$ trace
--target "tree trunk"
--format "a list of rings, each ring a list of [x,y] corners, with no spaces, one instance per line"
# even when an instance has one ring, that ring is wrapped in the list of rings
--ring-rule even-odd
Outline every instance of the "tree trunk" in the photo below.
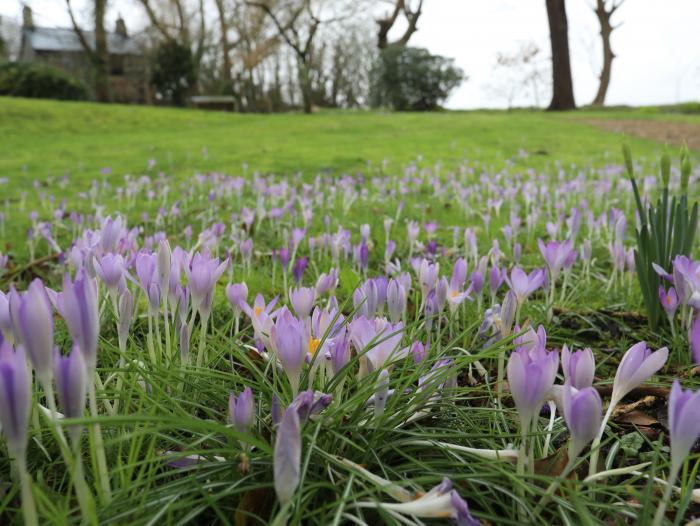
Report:
[[[304,113],[308,114],[312,113],[312,95],[311,82],[308,65],[305,58],[301,57],[299,58],[298,75],[299,84],[302,93]]]
[[[552,54],[552,88],[553,92],[549,110],[570,110],[575,108],[568,39],[568,27],[565,6],[565,0],[546,0],[546,4],[549,23]]]
[[[595,11],[600,23],[601,31],[600,31],[603,47],[603,64],[601,72],[599,85],[597,93],[592,103],[595,106],[603,106],[604,104],[611,77],[612,62],[615,56],[611,48],[611,34],[613,29],[610,20],[615,8],[615,5],[611,11],[606,11],[604,0],[597,0],[597,5]]]
[[[216,0],[216,6],[218,11],[221,35],[221,44],[223,56],[223,64],[222,77],[227,86],[228,89],[231,89],[232,83],[232,67],[230,55],[231,51],[231,46],[228,37],[228,26],[225,15],[225,9],[223,0]]]
[[[95,0],[94,14],[95,18],[95,86],[96,98],[98,102],[110,102],[109,73],[110,75],[109,54],[107,44],[107,40],[104,23],[107,0]]]

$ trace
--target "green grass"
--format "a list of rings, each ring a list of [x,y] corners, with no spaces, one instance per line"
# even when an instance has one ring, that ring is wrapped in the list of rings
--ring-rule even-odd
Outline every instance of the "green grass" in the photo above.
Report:
[[[373,393],[375,378],[355,380],[359,359],[356,355],[347,370],[344,390],[317,421],[309,421],[303,429],[302,480],[289,508],[281,510],[272,487],[272,451],[276,432],[270,418],[273,393],[288,404],[293,395],[285,377],[246,346],[252,345],[252,329],[247,320],[232,338],[232,315],[222,291],[227,274],[220,280],[205,346],[205,368],[180,365],[177,351],[152,363],[147,348],[146,300],[140,292],[139,310],[124,350],[118,349],[114,317],[103,293],[98,372],[106,385],[98,395],[114,499],[99,503],[97,516],[102,524],[262,524],[287,515],[291,524],[351,524],[346,512],[369,524],[403,524],[385,510],[358,509],[358,502],[393,502],[384,490],[339,460],[344,457],[405,488],[428,490],[448,475],[481,519],[491,524],[519,524],[519,492],[527,494],[522,507],[531,515],[549,480],[546,469],[533,477],[517,477],[514,466],[454,450],[448,444],[499,450],[519,441],[517,418],[508,396],[503,410],[495,408],[491,383],[479,378],[475,386],[466,381],[477,358],[494,374],[495,357],[510,344],[484,345],[476,333],[484,312],[469,302],[433,342],[428,359],[419,366],[404,360],[391,370],[391,386],[398,394],[388,399],[386,412],[376,420],[364,404]],[[588,118],[667,118],[658,111],[620,110],[559,114],[535,112],[451,112],[427,114],[396,114],[365,112],[324,112],[314,115],[240,115],[181,110],[22,100],[0,98],[0,178],[6,178],[3,243],[17,272],[10,277],[20,287],[37,274],[58,290],[65,267],[52,262],[21,269],[28,262],[25,235],[30,210],[37,210],[42,221],[51,221],[59,200],[67,199],[66,212],[94,213],[94,204],[105,205],[105,213],[123,213],[147,235],[166,230],[172,243],[187,246],[182,236],[186,224],[196,232],[218,220],[231,227],[231,214],[255,205],[258,196],[248,188],[239,200],[213,184],[193,181],[193,173],[217,171],[250,177],[254,171],[290,175],[300,170],[309,183],[318,172],[329,172],[318,188],[327,196],[337,174],[361,171],[369,178],[384,175],[396,189],[404,169],[414,163],[425,177],[406,194],[403,215],[392,232],[404,270],[410,269],[404,219],[439,221],[438,242],[451,247],[451,225],[477,227],[481,255],[498,239],[505,254],[504,265],[512,265],[512,252],[500,232],[514,210],[527,211],[518,195],[484,226],[485,197],[478,192],[462,200],[448,192],[435,195],[428,175],[460,171],[463,184],[475,184],[481,171],[557,186],[560,168],[570,177],[583,170],[590,181],[605,179],[604,164],[620,164],[620,138],[581,122]],[[631,275],[608,288],[610,231],[602,230],[594,241],[594,259],[589,276],[576,266],[565,296],[556,300],[557,311],[547,327],[549,347],[591,345],[596,352],[598,384],[610,383],[622,351],[644,337],[654,349],[670,341],[667,330],[651,333],[640,316],[641,296]],[[659,494],[645,478],[632,475],[585,486],[575,480],[567,481],[541,516],[529,515],[533,523],[555,524],[643,523],[658,502]],[[32,426],[29,465],[41,518],[60,524],[81,522],[71,483],[47,420]],[[399,198],[378,194],[368,182],[369,194],[347,208],[344,194],[315,204],[309,235],[324,232],[324,216],[330,216],[330,231],[349,228],[356,244],[361,223],[373,227],[369,276],[383,273],[383,220],[396,214]],[[256,253],[250,271],[234,256],[233,281],[247,281],[251,293],[283,294],[279,267],[274,274],[268,253],[284,244],[285,231],[303,224],[300,214],[277,222],[266,220],[252,227]],[[650,459],[659,477],[668,457],[662,438],[651,438],[618,421],[611,424],[602,458],[619,467]],[[437,399],[399,394],[415,386],[435,361],[444,356],[452,356],[460,387]],[[250,434],[241,435],[226,425],[228,393],[251,385],[256,395],[257,417]],[[565,212],[587,198],[597,216],[614,205],[633,217],[631,196],[606,193],[596,198],[583,192],[557,195]],[[166,173],[154,200],[114,198],[125,174],[156,178],[158,169]],[[557,211],[545,205],[532,234],[520,233],[525,268],[543,264],[535,239],[545,235],[545,222],[556,219]],[[672,376],[683,376],[685,386],[698,383],[688,373],[687,345],[682,336],[671,343],[675,354],[658,382],[667,386]],[[361,277],[344,260],[337,296],[345,315],[352,316],[352,292]],[[653,174],[660,143],[629,139],[644,174]],[[0,523],[19,523],[18,485],[13,483],[0,498]],[[414,288],[404,342],[427,339],[426,323],[415,311],[420,299]],[[545,295],[541,290],[526,304],[521,317],[534,325],[547,322]],[[94,440],[82,442],[88,486],[98,495]],[[205,460],[185,472],[172,469],[165,464],[164,451],[179,456],[202,454]],[[315,254],[303,282],[307,287],[334,264],[327,253]],[[181,215],[156,224],[153,217],[163,202],[168,207],[181,200]],[[694,453],[680,482],[686,498],[694,483],[698,455]],[[555,425],[550,449],[563,451],[568,434],[560,419]],[[54,235],[64,249],[77,234],[57,220]],[[71,340],[57,316],[56,344],[66,352]],[[249,472],[239,469],[242,440],[251,445]],[[94,179],[111,183],[96,191],[95,203],[82,195]],[[608,447],[623,433],[638,441],[619,449]],[[544,448],[544,417],[533,441],[539,454]],[[454,254],[440,258],[442,275],[449,275]],[[197,354],[200,328],[194,325],[190,353]],[[10,462],[0,454],[0,474],[10,476]],[[45,242],[35,243],[37,259],[50,252]],[[652,406],[663,426],[664,400]],[[429,414],[413,422],[408,421],[428,403]],[[682,517],[685,504],[679,498],[671,507]],[[632,220],[628,219],[627,246],[632,242]],[[112,416],[107,411],[117,399],[120,409]],[[149,158],[157,160],[156,170],[146,170]],[[416,445],[416,440],[434,440],[434,446]],[[228,249],[231,243],[225,238],[216,249]],[[592,235],[584,225],[579,240]],[[673,117],[700,123],[694,116]],[[68,172],[69,184],[59,181]],[[630,501],[644,503],[639,510]]]
[[[314,115],[283,114],[267,115],[247,115],[171,109],[0,98],[0,176],[11,180],[10,195],[29,186],[33,180],[70,173],[74,180],[88,181],[97,177],[101,168],[112,167],[115,180],[125,173],[137,174],[144,171],[149,159],[157,159],[159,169],[172,170],[181,175],[189,175],[195,170],[219,170],[238,174],[244,162],[257,170],[288,173],[300,170],[308,174],[321,170],[339,172],[365,169],[368,162],[376,164],[386,160],[401,165],[421,155],[428,164],[439,160],[445,163],[466,158],[496,165],[515,157],[521,148],[532,154],[527,165],[539,168],[555,161],[584,165],[618,157],[619,137],[578,121],[580,117],[649,116],[642,111],[590,112],[579,114],[552,114],[541,112],[452,112],[421,114],[398,114],[371,112],[324,112]],[[631,139],[633,148],[644,155],[658,151],[658,145],[650,141]],[[203,148],[208,149],[208,159],[203,156]]]

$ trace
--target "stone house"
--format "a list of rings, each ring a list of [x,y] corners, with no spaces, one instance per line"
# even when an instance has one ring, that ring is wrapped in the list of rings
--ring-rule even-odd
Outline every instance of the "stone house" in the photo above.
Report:
[[[93,88],[93,70],[88,56],[82,46],[78,36],[72,28],[50,28],[34,26],[31,8],[25,6],[23,10],[23,22],[21,34],[19,61],[40,62],[53,66],[82,81],[91,92]],[[118,18],[114,32],[107,32],[107,44],[110,70],[109,81],[111,97],[114,102],[131,103],[145,103],[150,101],[147,60],[136,41],[128,35],[123,19]],[[83,31],[86,41],[94,48],[95,36],[94,31]]]

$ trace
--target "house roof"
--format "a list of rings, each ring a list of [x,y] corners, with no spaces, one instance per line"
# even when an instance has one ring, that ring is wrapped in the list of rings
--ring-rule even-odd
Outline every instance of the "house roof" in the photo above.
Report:
[[[35,27],[33,28],[24,28],[25,37],[30,47],[36,51],[54,51],[83,52],[83,48],[78,36],[73,29]],[[107,32],[107,45],[109,53],[118,55],[133,54],[141,54],[141,50],[133,39],[111,32]],[[86,40],[90,46],[94,49],[95,39],[95,35],[94,31],[83,31]]]

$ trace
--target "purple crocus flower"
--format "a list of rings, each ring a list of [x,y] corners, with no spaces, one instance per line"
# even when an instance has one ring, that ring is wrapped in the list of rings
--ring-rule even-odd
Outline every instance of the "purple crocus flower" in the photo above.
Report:
[[[693,358],[696,364],[700,365],[700,313],[692,323],[688,338]]]
[[[211,311],[214,290],[216,283],[226,269],[229,263],[228,259],[220,263],[218,258],[211,259],[200,253],[194,255],[189,266],[184,269],[187,277],[190,293],[192,308],[198,312],[202,318],[208,318]]]
[[[562,369],[566,380],[575,388],[580,390],[586,387],[591,387],[594,379],[595,367],[595,361],[593,353],[591,349],[587,348],[573,352],[569,351],[568,347],[564,345],[561,352],[561,357]]]
[[[334,375],[338,374],[342,368],[346,366],[349,362],[351,357],[350,352],[349,340],[346,336],[342,338],[338,338],[328,343],[330,358],[331,368]]]
[[[596,436],[601,425],[602,417],[602,401],[596,389],[592,387],[585,387],[579,390],[574,390],[568,382],[564,385],[563,404],[563,414],[571,435],[572,440],[570,445],[569,454],[570,459],[576,458],[583,450]]]
[[[550,241],[546,243],[539,238],[538,245],[540,250],[548,268],[550,280],[553,284],[556,280],[559,274],[566,264],[571,252],[573,251],[571,239],[564,242]]]
[[[280,263],[285,272],[287,270],[289,262],[291,255],[289,249],[285,247],[281,247],[278,252],[278,255]]]
[[[255,404],[253,394],[250,387],[246,387],[237,398],[233,392],[230,393],[229,402],[229,422],[234,425],[236,431],[243,434],[246,433],[253,423],[255,408]]]
[[[338,284],[338,270],[334,268],[330,269],[328,273],[322,273],[317,280],[315,287],[316,289],[316,294],[319,296],[327,292],[333,292]]]
[[[415,341],[412,345],[410,349],[415,364],[419,363],[424,359],[427,354],[427,348],[423,344],[423,343],[419,341]]]
[[[441,483],[417,498],[397,503],[378,503],[381,508],[397,513],[419,518],[432,519],[430,518],[440,519],[451,518],[457,526],[479,526],[479,521],[471,515],[467,504],[454,489],[449,479],[445,478]]]
[[[402,319],[406,306],[406,293],[404,288],[397,279],[391,279],[388,284],[387,289],[387,304],[390,320],[391,318],[392,323],[396,323]]]
[[[642,341],[632,346],[625,354],[619,364],[614,381],[613,390],[610,405],[612,406],[616,405],[631,391],[640,385],[664,366],[668,356],[668,349],[664,347],[654,352],[647,348],[646,342]]]
[[[427,296],[428,292],[434,288],[438,280],[439,268],[439,263],[431,263],[428,259],[423,259],[420,263],[418,274],[418,279],[421,286],[422,293],[424,298]]]
[[[403,326],[401,322],[393,325],[383,318],[370,319],[360,316],[350,323],[349,328],[350,339],[358,353],[365,352],[361,359],[366,359],[371,367],[368,372],[381,370],[389,360],[397,359],[407,354],[408,349],[399,350],[400,345],[403,334]]]
[[[84,359],[79,349],[75,345],[68,356],[62,356],[59,351],[55,349],[55,358],[54,375],[59,406],[66,418],[81,418],[85,409],[87,388],[87,371]],[[76,442],[79,438],[82,431],[82,426],[76,425],[69,428],[72,442]]]
[[[497,266],[493,266],[489,274],[489,285],[491,296],[495,297],[499,289],[503,283],[505,279],[507,274],[505,269],[501,269]]]
[[[534,357],[525,349],[518,349],[511,354],[507,367],[507,377],[510,388],[520,419],[523,432],[529,430],[532,419],[538,414],[547,393],[553,386],[559,364],[558,353],[543,351],[541,356]]]
[[[305,256],[301,258],[297,258],[294,263],[292,271],[293,277],[297,285],[301,283],[304,273],[308,265],[309,258]]]
[[[124,258],[118,254],[107,253],[100,258],[95,258],[93,262],[93,266],[97,275],[112,294],[120,293],[126,288],[125,271],[126,273]]]
[[[10,300],[8,295],[1,291],[0,292],[0,331],[5,340],[9,340],[14,341],[13,326],[10,311]]]
[[[308,318],[313,308],[316,297],[315,289],[306,287],[300,287],[295,289],[290,290],[289,295],[290,302],[293,308],[295,313],[300,319],[304,319]]]
[[[694,393],[690,390],[683,390],[679,382],[675,380],[671,390],[668,409],[671,450],[671,473],[677,474],[690,451],[700,435],[700,390]]]
[[[277,496],[281,503],[286,503],[291,499],[300,481],[301,448],[302,444],[299,416],[295,407],[290,407],[284,412],[277,430],[274,452],[274,485]]]
[[[88,371],[94,371],[96,364],[96,356],[99,333],[99,308],[97,299],[96,284],[84,268],[77,272],[74,282],[70,281],[70,277],[67,273],[64,278],[63,290],[58,297],[58,309],[65,321],[74,343],[77,343],[85,361]]]
[[[679,305],[679,300],[678,296],[674,287],[670,287],[668,291],[665,290],[663,285],[660,285],[658,291],[662,307],[671,321]]]
[[[303,322],[295,318],[289,310],[283,307],[270,329],[270,340],[274,350],[278,357],[291,384],[294,395],[298,393],[301,371],[307,355],[308,336]]]
[[[543,286],[545,279],[545,275],[543,269],[535,269],[530,274],[526,274],[521,268],[516,266],[511,271],[510,278],[506,277],[507,283],[516,296],[518,305],[522,305],[532,293]]]
[[[2,430],[6,438],[9,452],[12,457],[19,458],[24,456],[26,450],[31,399],[30,384],[30,377],[27,371],[24,353],[20,346],[15,352],[8,345],[0,356],[0,422],[2,426]]]
[[[245,282],[242,283],[230,284],[226,286],[226,296],[235,314],[238,315],[246,301],[248,296],[248,288]]]
[[[157,255],[153,253],[143,252],[139,252],[136,256],[134,263],[135,271],[142,289],[148,294],[148,291],[152,283],[159,283],[157,272]]]
[[[23,345],[28,354],[40,380],[45,388],[50,388],[52,369],[53,337],[54,333],[53,320],[50,303],[42,281],[38,278],[32,281],[27,291],[21,295],[14,293],[11,297],[11,302],[18,304],[10,306],[15,330],[15,334]]]

